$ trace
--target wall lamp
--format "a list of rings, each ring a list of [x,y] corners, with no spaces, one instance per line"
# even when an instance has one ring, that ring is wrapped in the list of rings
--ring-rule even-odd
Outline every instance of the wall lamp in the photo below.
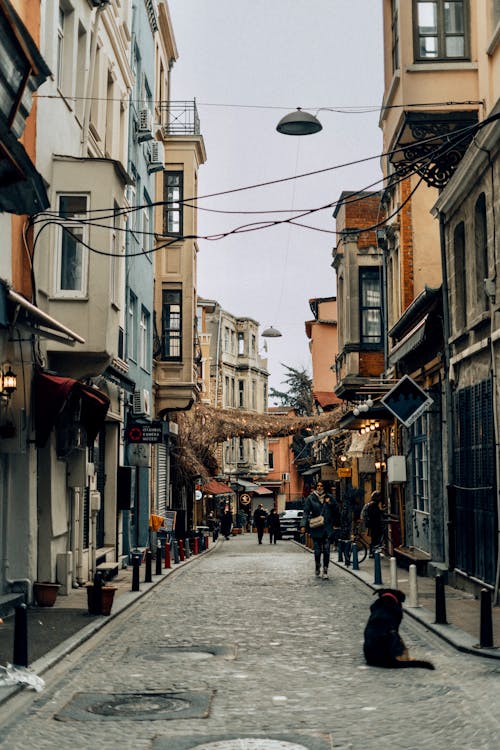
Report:
[[[378,471],[384,471],[386,468],[386,463],[383,461],[375,461],[375,469]]]
[[[6,399],[10,399],[11,395],[16,391],[17,387],[17,376],[13,371],[10,365],[4,365],[3,369],[0,372],[0,396]]]

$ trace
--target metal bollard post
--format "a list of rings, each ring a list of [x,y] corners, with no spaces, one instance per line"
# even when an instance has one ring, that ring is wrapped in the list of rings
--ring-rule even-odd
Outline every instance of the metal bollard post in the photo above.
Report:
[[[174,558],[174,564],[178,564],[179,562],[179,551],[178,544],[176,539],[172,539],[172,547]]]
[[[396,557],[390,557],[390,588],[394,590],[398,590],[397,562]]]
[[[132,567],[133,565],[132,574],[132,586],[131,591],[140,591],[139,582],[139,576],[140,556],[137,554],[133,554],[132,559]]]
[[[209,536],[207,533],[204,537],[205,541],[205,549],[208,550],[209,548]]]
[[[196,537],[194,537],[193,542],[193,552],[196,556],[198,553],[198,538]]]
[[[171,568],[170,544],[167,540],[165,543],[165,554],[164,567],[167,569]]]
[[[27,612],[27,607],[24,603],[15,607],[14,637],[13,654],[13,666],[28,667],[28,635]]]
[[[481,599],[480,604],[480,640],[479,647],[484,648],[493,648],[493,626],[492,617],[491,592],[487,589],[481,589],[480,595]]]
[[[144,582],[147,583],[152,582],[152,553],[150,549],[147,549],[145,555],[145,575]]]
[[[354,571],[358,571],[359,569],[358,549],[356,544],[354,542],[351,547],[352,553],[352,570]]]
[[[185,560],[184,543],[182,539],[179,539],[177,543],[178,545],[179,553],[179,557],[180,561],[184,561]]]
[[[185,543],[185,555],[186,559],[190,558],[191,556],[191,552],[189,540],[190,539],[186,538]]]
[[[344,546],[344,540],[340,539],[338,541],[338,562],[343,562],[344,556],[343,558]]]
[[[418,600],[417,577],[417,567],[414,563],[409,566],[409,596],[408,607],[418,607]]]
[[[156,564],[155,573],[157,576],[162,574],[162,548],[161,543],[159,540],[157,544],[156,556],[155,560]]]
[[[350,566],[351,559],[352,543],[349,539],[344,542],[344,563],[346,567]]]
[[[444,582],[441,575],[435,575],[435,624],[447,624],[445,594]]]
[[[383,585],[381,566],[381,559],[379,551],[375,551],[374,556],[374,585]]]

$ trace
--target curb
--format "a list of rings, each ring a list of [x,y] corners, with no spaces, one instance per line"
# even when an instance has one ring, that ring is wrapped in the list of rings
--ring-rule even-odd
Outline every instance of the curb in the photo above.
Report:
[[[81,629],[43,656],[31,664],[26,670],[38,676],[43,674],[53,667],[69,654],[75,650],[122,613],[180,569],[217,549],[222,540],[218,540],[212,543],[208,549],[195,556],[193,555],[169,569],[160,575],[152,575],[152,583],[140,583],[145,587],[137,592],[127,591],[115,599],[111,613],[107,616],[96,616],[96,619]],[[0,706],[25,688],[24,684],[9,686],[0,686]]]

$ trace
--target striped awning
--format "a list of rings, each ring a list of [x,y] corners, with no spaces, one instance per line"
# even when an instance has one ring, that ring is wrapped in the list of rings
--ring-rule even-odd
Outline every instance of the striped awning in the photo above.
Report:
[[[427,320],[428,320],[428,313],[420,322],[393,347],[389,355],[389,364],[394,365],[419,346],[423,341],[425,337]]]

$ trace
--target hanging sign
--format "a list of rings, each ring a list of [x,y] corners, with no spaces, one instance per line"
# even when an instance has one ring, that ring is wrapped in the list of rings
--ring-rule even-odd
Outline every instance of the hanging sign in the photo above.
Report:
[[[406,375],[380,400],[386,407],[404,426],[408,427],[416,421],[427,409],[433,403],[433,399],[409,376]]]
[[[164,439],[163,422],[159,421],[147,423],[132,422],[128,424],[125,430],[125,439],[130,443],[161,443]]]
[[[240,495],[240,501],[241,505],[245,506],[250,504],[251,500],[250,495],[246,493],[244,493]]]

